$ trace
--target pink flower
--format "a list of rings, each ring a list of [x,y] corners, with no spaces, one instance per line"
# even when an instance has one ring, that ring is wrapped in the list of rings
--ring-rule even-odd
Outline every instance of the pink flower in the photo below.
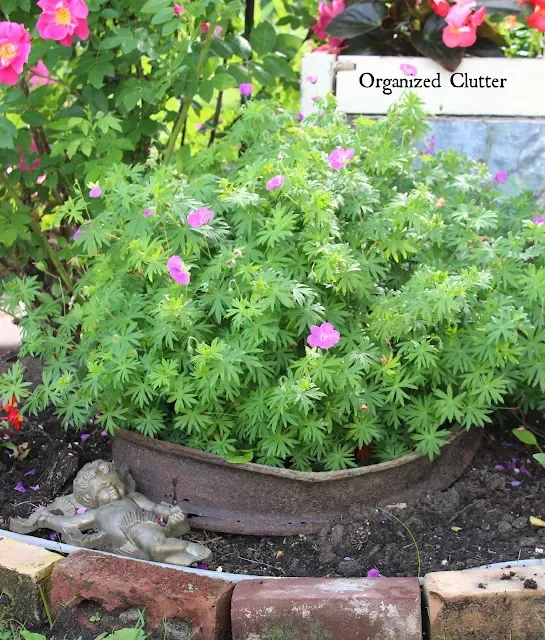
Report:
[[[16,484],[15,489],[15,491],[17,491],[21,493],[26,493],[26,490],[21,480]]]
[[[354,149],[352,148],[345,149],[340,147],[331,152],[328,158],[328,163],[332,169],[340,169],[344,167],[349,160],[353,157],[354,153]]]
[[[29,33],[25,29],[24,24],[14,23],[6,21],[0,23],[0,84],[14,85],[17,84],[19,77],[29,56],[31,48],[31,38]]]
[[[90,434],[85,433],[81,435],[81,441],[84,442],[89,439],[90,435]]]
[[[434,13],[442,17],[446,16],[450,10],[451,6],[446,0],[430,0],[430,5]]]
[[[443,29],[442,36],[443,42],[448,48],[465,47],[469,47],[476,43],[477,37],[476,30],[471,26],[467,26],[457,27],[453,25],[448,25]]]
[[[494,178],[493,178],[496,183],[500,184],[504,184],[507,180],[508,176],[507,172],[503,171],[500,171],[495,174]]]
[[[59,540],[58,539],[58,535],[60,535],[56,532],[53,532],[49,534],[49,539],[53,541]]]
[[[314,102],[317,102],[320,98],[320,96],[314,96],[310,99]]]
[[[146,208],[143,212],[143,217],[148,217],[152,215],[153,214],[153,210],[150,208]]]
[[[498,464],[494,466],[495,470],[500,471],[500,472],[505,470],[505,469],[504,465]]]
[[[283,186],[285,179],[283,175],[276,175],[268,181],[266,185],[266,189],[270,191],[278,188]]]
[[[367,573],[367,577],[370,578],[381,578],[383,577],[378,570],[379,569],[374,568],[372,569],[370,569]]]
[[[92,187],[89,191],[89,197],[93,198],[97,198],[101,196],[102,194],[102,188],[97,185]]]
[[[534,6],[534,10],[528,17],[526,21],[530,26],[541,32],[545,32],[545,4],[544,0],[527,0]]]
[[[76,241],[84,232],[85,231],[80,228],[78,228],[73,235],[73,240]]]
[[[185,9],[182,5],[178,4],[173,5],[173,9],[174,13],[178,16],[182,15],[185,11]]]
[[[302,112],[299,112],[296,117],[298,121],[303,121],[305,116],[304,115]]]
[[[345,7],[344,4],[344,0],[332,0],[332,3],[319,2],[319,13],[316,24],[312,28],[319,40],[325,40],[328,36],[325,29],[332,19],[344,11]]]
[[[34,491],[38,491],[40,489],[40,485],[39,484],[34,486],[29,486],[30,489]]]
[[[203,125],[202,123],[195,123],[195,125],[194,125],[196,130],[199,131],[202,129]]]
[[[307,343],[312,347],[319,347],[325,349],[329,349],[340,341],[340,335],[338,331],[337,332],[331,323],[326,322],[319,326],[313,324],[310,329],[311,332],[307,339]]]
[[[199,26],[200,28],[201,33],[206,34],[209,32],[210,26],[210,22],[201,22]]]
[[[213,211],[208,208],[204,207],[205,208],[200,208],[194,211],[188,215],[187,221],[190,226],[195,228],[200,227],[208,223],[215,215]]]
[[[517,487],[521,485],[521,481],[514,480],[510,483],[512,487]]]
[[[31,90],[39,86],[53,84],[55,84],[55,81],[51,79],[49,71],[43,61],[39,60],[35,66],[30,68],[31,75],[29,81],[30,86]]]
[[[401,64],[400,66],[400,70],[402,71],[405,76],[416,76],[418,71],[416,67],[414,65],[410,64]]]
[[[316,84],[318,80],[318,76],[307,76],[306,80],[312,84]]]
[[[38,19],[36,26],[41,37],[46,40],[54,40],[58,41],[65,46],[71,47],[74,35],[85,41],[89,36],[89,31],[87,22],[88,10],[87,6],[83,0],[38,0],[37,4],[43,10]]]
[[[545,225],[545,216],[539,216],[537,217],[536,217],[531,221],[535,224],[541,224]]]
[[[436,142],[434,137],[432,136],[429,141],[428,146],[423,152],[424,155],[429,155],[434,152]]]
[[[487,9],[483,6],[474,13],[472,11],[476,5],[475,0],[459,0],[451,7],[445,18],[447,24],[442,33],[443,43],[449,48],[473,46],[477,39],[477,27],[482,24]]]
[[[34,468],[23,474],[26,476],[35,476],[37,471],[35,468]]]
[[[85,513],[87,510],[87,508],[85,507],[78,507],[76,510],[76,514],[80,515],[81,514]]]
[[[36,181],[37,184],[42,184],[45,180],[47,178],[47,174],[45,173],[39,176],[38,177]]]
[[[223,32],[223,27],[219,26],[216,26],[214,30],[214,35],[217,37],[221,37],[221,36]]]
[[[241,95],[246,97],[251,95],[253,91],[253,85],[250,83],[243,83],[239,85],[239,90]]]
[[[459,28],[465,25],[468,19],[472,12],[472,10],[476,3],[470,3],[458,2],[450,8],[449,13],[445,16],[445,20],[449,25],[453,25]]]
[[[180,256],[175,255],[168,259],[167,266],[169,273],[170,277],[172,278],[177,282],[182,285],[188,285],[190,281],[190,276],[189,272],[187,272]]]

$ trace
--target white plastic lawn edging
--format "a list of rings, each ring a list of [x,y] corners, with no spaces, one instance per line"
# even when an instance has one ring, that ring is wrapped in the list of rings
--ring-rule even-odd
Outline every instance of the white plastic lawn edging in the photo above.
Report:
[[[108,555],[125,559],[129,559],[165,568],[177,570],[188,573],[205,576],[214,579],[232,582],[239,582],[250,579],[282,579],[275,576],[262,576],[235,574],[227,572],[219,572],[192,568],[131,558],[108,552],[86,549],[89,551]],[[0,529],[0,542],[3,536],[22,542],[45,548],[49,550],[65,554],[69,554],[82,549],[82,548],[32,536],[23,535]],[[545,565],[545,559],[529,559],[487,564],[482,566],[469,568],[469,570],[490,569],[517,568]],[[418,577],[419,583],[423,585],[424,577]]]
[[[436,115],[516,117],[545,117],[545,59],[465,57],[454,72],[448,71],[432,60],[420,57],[341,55],[337,58],[331,54],[316,52],[303,56],[301,75],[301,112],[306,116],[317,109],[313,99],[334,91],[340,110],[348,114],[382,115],[407,91],[415,91],[424,102],[427,110]],[[401,68],[404,64],[414,68],[416,76],[407,76]]]

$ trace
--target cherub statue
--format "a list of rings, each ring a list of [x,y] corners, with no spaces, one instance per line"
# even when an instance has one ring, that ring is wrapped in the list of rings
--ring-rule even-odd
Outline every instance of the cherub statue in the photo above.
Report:
[[[134,480],[127,469],[119,468],[113,463],[98,460],[87,464],[78,473],[73,484],[73,494],[60,497],[46,507],[40,507],[28,518],[12,518],[8,527],[14,532],[26,534],[42,528],[49,528],[61,534],[63,542],[77,546],[108,551],[135,558],[186,566],[196,562],[209,560],[212,554],[204,545],[178,539],[191,530],[185,515],[179,507],[163,503],[157,504],[137,492]],[[165,522],[164,527],[158,520]]]

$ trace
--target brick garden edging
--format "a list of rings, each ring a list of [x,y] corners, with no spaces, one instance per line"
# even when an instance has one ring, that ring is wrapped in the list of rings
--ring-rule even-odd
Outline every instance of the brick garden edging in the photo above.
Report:
[[[420,603],[420,588],[417,578],[289,578],[244,580],[236,584],[226,578],[201,575],[86,550],[77,551],[64,558],[39,547],[0,537],[0,608],[17,615],[18,621],[36,625],[46,621],[39,587],[46,596],[50,579],[50,608],[53,618],[62,630],[63,619],[92,632],[132,626],[138,621],[139,611],[145,611],[147,628],[156,638],[168,636],[172,640],[327,640],[412,640],[421,638],[422,626],[430,626],[430,638],[444,640],[503,640],[510,637],[517,640],[532,640],[543,637],[540,617],[545,621],[545,566],[441,572],[429,574],[424,579],[422,617]]]

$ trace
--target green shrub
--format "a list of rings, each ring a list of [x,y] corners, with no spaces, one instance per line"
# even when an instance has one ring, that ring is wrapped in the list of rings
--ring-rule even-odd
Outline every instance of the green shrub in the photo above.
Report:
[[[80,428],[97,412],[99,423],[111,432],[121,426],[227,457],[304,470],[339,469],[356,466],[355,451],[369,445],[374,461],[384,461],[415,450],[431,457],[449,440],[450,426],[483,427],[498,406],[545,407],[545,225],[535,222],[531,195],[507,198],[494,188],[486,167],[454,152],[423,155],[415,142],[426,132],[425,115],[417,97],[410,95],[381,121],[357,120],[353,129],[331,105],[302,122],[266,103],[251,103],[226,140],[196,158],[196,166],[211,172],[187,179],[170,168],[115,167],[106,176],[100,212],[88,223],[84,200],[76,199],[63,207],[63,216],[80,224],[78,263],[84,271],[73,298],[52,299],[30,278],[12,281],[6,289],[8,307],[13,311],[21,300],[26,306],[23,353],[41,356],[45,361],[43,380],[27,401],[24,410],[35,412],[53,404],[64,422]],[[330,348],[308,347],[311,325],[333,324],[341,339]],[[19,364],[0,384],[0,396],[25,396]],[[354,157],[338,170],[330,168],[328,155],[338,147],[355,149]],[[205,206],[216,214],[206,225],[190,227],[187,215]],[[170,277],[167,262],[176,254],[184,262],[170,268],[172,275],[190,274],[190,283],[183,286]],[[285,178],[284,185],[269,191],[264,185],[278,174]],[[239,159],[228,156],[235,146],[241,149]]]

